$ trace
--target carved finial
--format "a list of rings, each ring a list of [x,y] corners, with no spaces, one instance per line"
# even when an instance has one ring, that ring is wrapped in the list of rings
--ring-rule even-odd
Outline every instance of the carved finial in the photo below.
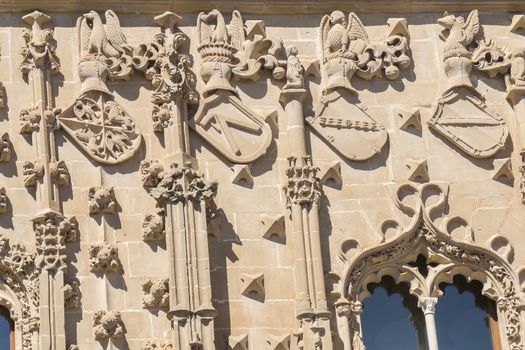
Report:
[[[179,22],[182,18],[182,17],[170,11],[167,11],[162,14],[154,17],[154,22],[158,25],[171,33],[173,33],[175,28]]]
[[[44,29],[43,25],[49,22],[51,18],[47,15],[39,11],[35,11],[22,17],[22,18],[27,24],[31,26],[31,29],[24,29],[23,34],[26,44],[22,51],[23,60],[20,66],[20,70],[24,73],[28,73],[30,70],[38,68],[41,69],[49,68],[52,72],[56,72],[61,68],[55,55],[56,44],[53,38],[53,30],[49,29]]]

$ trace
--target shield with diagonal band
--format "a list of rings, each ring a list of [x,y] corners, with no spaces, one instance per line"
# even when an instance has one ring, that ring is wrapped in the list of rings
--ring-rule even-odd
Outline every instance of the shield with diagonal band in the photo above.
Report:
[[[380,152],[388,139],[388,135],[383,125],[370,116],[363,107],[347,99],[343,98],[337,90],[328,95],[324,96],[316,110],[315,117],[310,117],[306,120],[325,142],[346,158],[352,160],[360,161],[369,159]]]
[[[434,109],[433,116],[428,122],[429,126],[439,134],[443,136],[463,151],[469,155],[476,158],[488,158],[494,155],[503,148],[508,135],[508,130],[504,121],[497,113],[490,111],[478,95],[469,88],[460,87],[446,92],[439,100]]]

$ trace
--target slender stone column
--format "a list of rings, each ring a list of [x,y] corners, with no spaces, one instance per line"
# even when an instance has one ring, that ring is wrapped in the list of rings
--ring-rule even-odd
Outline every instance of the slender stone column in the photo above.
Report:
[[[32,29],[25,29],[26,46],[22,50],[23,60],[20,67],[21,72],[27,75],[32,88],[33,104],[21,113],[22,132],[32,132],[35,160],[25,164],[24,168],[34,180],[30,181],[26,177],[26,185],[35,185],[38,214],[32,219],[38,256],[35,264],[40,269],[39,340],[38,349],[66,350],[65,331],[64,299],[63,294],[65,262],[65,244],[76,230],[75,222],[65,219],[61,212],[58,185],[66,183],[70,178],[64,163],[58,161],[54,132],[58,127],[55,117],[58,111],[54,106],[51,83],[51,75],[59,70],[59,65],[54,53],[56,45],[53,38],[53,31],[42,27],[52,19],[38,10],[21,17]]]
[[[287,82],[283,88],[280,99],[286,113],[287,133],[289,144],[288,169],[286,170],[287,182],[285,189],[288,205],[291,215],[293,231],[291,239],[295,257],[296,316],[299,321],[302,333],[303,349],[307,350],[322,349],[331,349],[332,345],[330,325],[329,321],[330,313],[327,306],[320,235],[319,218],[319,203],[321,192],[321,185],[317,173],[317,168],[312,165],[311,158],[307,152],[307,146],[305,133],[303,103],[305,93],[303,76],[304,70],[297,56],[297,50],[292,47],[288,51],[286,78]]]
[[[167,316],[172,320],[173,334],[172,342],[175,349],[184,350],[200,349],[207,350],[215,349],[214,340],[214,319],[216,312],[212,305],[211,282],[209,260],[207,220],[206,214],[207,202],[215,196],[217,187],[215,183],[207,184],[197,170],[197,161],[190,153],[190,143],[188,131],[187,103],[195,98],[188,82],[192,80],[185,55],[178,52],[179,45],[185,38],[181,32],[174,30],[181,17],[171,12],[167,12],[155,18],[155,22],[163,28],[163,45],[154,60],[154,66],[157,70],[151,77],[156,87],[152,100],[154,104],[154,118],[157,122],[156,131],[163,131],[165,143],[165,155],[161,161],[164,171],[158,175],[158,185],[151,189],[151,194],[165,209],[165,222],[167,250],[169,258],[169,288],[170,310]],[[177,87],[173,86],[179,75],[185,77],[186,84]],[[174,74],[174,79],[165,79]]]
[[[435,307],[438,301],[438,298],[421,298],[418,303],[418,305],[422,310],[424,314],[427,333],[428,344],[429,346],[429,350],[439,350],[435,322]]]

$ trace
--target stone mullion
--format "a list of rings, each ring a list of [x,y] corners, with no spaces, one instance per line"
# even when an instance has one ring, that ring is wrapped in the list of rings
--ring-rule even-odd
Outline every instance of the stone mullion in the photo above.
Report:
[[[332,348],[332,344],[329,317],[330,313],[327,306],[320,235],[318,198],[305,200],[290,197],[290,193],[287,193],[291,216],[293,231],[293,247],[295,256],[296,314],[303,332],[303,342],[305,350],[314,349],[319,345],[315,333],[317,328],[323,328],[320,341],[323,348]],[[287,73],[288,81],[282,91],[280,99],[286,115],[289,154],[288,159],[298,169],[311,168],[311,155],[308,154],[304,121],[303,103],[306,92],[302,78],[303,69],[295,54],[294,50],[290,50],[287,62]],[[288,181],[298,183],[302,180],[288,174]],[[314,186],[320,186],[318,179],[310,179],[317,182]]]
[[[57,227],[64,219],[60,209],[60,202],[58,188],[58,182],[53,181],[53,176],[56,169],[52,167],[57,158],[52,124],[52,119],[51,70],[57,71],[58,67],[54,57],[54,46],[50,41],[50,31],[41,27],[49,21],[50,17],[40,12],[36,11],[23,17],[23,20],[31,26],[31,31],[27,30],[26,47],[23,52],[25,56],[21,67],[22,73],[28,73],[33,92],[33,105],[31,109],[40,117],[38,129],[33,135],[33,140],[36,156],[36,164],[44,169],[41,180],[37,182],[37,198],[38,214],[33,220],[33,228],[43,230],[37,238],[37,244],[41,246],[39,252],[43,261],[40,272],[39,335],[39,348],[54,350],[66,350],[64,302],[63,292],[65,263],[61,250],[65,249],[63,240],[65,232]],[[50,242],[47,236],[47,231],[49,224],[56,237],[56,241]],[[56,252],[51,251],[46,247],[50,244],[55,244]],[[42,47],[46,53],[39,54]],[[54,258],[58,259],[52,264]]]
[[[426,327],[429,350],[439,350],[438,343],[435,321],[435,307],[438,301],[437,298],[428,297],[426,298],[420,298],[418,305],[422,310],[424,314]]]

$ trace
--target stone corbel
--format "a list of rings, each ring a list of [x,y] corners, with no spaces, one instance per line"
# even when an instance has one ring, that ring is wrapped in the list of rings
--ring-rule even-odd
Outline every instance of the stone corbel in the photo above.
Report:
[[[313,117],[308,117],[307,121],[316,133],[329,145],[347,159],[360,161],[369,159],[381,151],[388,139],[388,135],[383,125],[379,123],[368,113],[366,108],[358,103],[357,92],[351,84],[351,79],[355,75],[367,80],[384,75],[390,81],[398,78],[401,70],[406,70],[412,61],[408,55],[410,40],[405,19],[390,20],[386,38],[379,42],[373,42],[369,39],[366,29],[356,13],[350,13],[348,18],[340,11],[334,11],[329,15],[325,15],[321,21],[320,36],[320,43],[322,50],[320,64],[322,93]]]
[[[511,62],[509,51],[499,46],[491,39],[486,40],[478,37],[481,27],[477,10],[472,10],[466,19],[445,13],[443,17],[438,19],[438,23],[444,30],[438,35],[444,42],[444,50],[443,59],[446,78],[443,91],[433,106],[432,116],[428,123],[429,127],[438,134],[446,139],[468,155],[475,158],[489,158],[496,154],[504,147],[508,134],[507,126],[503,118],[486,106],[483,96],[473,87],[469,76],[472,70],[485,72],[491,77],[508,72]],[[462,113],[458,115],[455,111],[461,109]]]
[[[260,71],[264,69],[270,69],[273,79],[283,79],[285,75],[284,64],[280,57],[283,53],[282,41],[267,37],[263,21],[243,21],[240,11],[233,11],[229,27],[219,10],[213,10],[208,13],[200,13],[197,20],[198,50],[201,57],[200,73],[204,83],[203,96],[196,114],[190,121],[190,126],[225,157],[235,163],[249,163],[264,155],[272,140],[272,131],[262,116],[240,100],[236,91],[231,82],[232,78],[241,79],[258,80]]]

